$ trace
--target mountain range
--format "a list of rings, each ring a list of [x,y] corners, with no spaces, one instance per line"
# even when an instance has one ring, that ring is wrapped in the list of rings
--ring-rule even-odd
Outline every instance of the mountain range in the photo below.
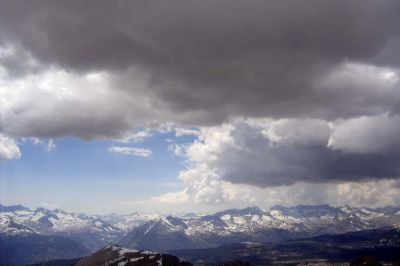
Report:
[[[32,245],[38,240],[43,253],[37,252],[33,254],[26,252],[27,257],[12,264],[0,264],[1,265],[19,265],[57,259],[71,259],[85,256],[111,243],[118,244],[127,248],[152,250],[157,252],[185,249],[211,248],[245,242],[268,243],[279,243],[285,241],[329,234],[333,235],[375,229],[385,227],[395,227],[400,225],[400,207],[391,206],[380,208],[333,207],[328,205],[302,205],[293,207],[275,206],[266,211],[256,207],[250,207],[242,209],[231,209],[205,215],[196,215],[192,213],[188,215],[173,216],[156,213],[133,213],[125,215],[112,214],[108,215],[94,215],[70,213],[59,209],[51,210],[43,208],[32,210],[20,205],[8,206],[0,205],[0,253],[8,257],[14,257],[22,251],[25,243]],[[53,251],[45,253],[46,249]]]
[[[187,248],[202,248],[215,247],[227,244],[248,241],[263,243],[268,242],[276,242],[325,234],[334,234],[378,228],[386,226],[396,226],[400,224],[400,207],[390,207],[375,209],[369,208],[333,207],[326,205],[305,206],[290,207],[276,206],[266,211],[256,207],[252,207],[241,209],[231,209],[213,214],[190,218],[181,218],[169,216],[146,222],[132,229],[120,242],[123,246],[134,248],[142,248],[154,250],[167,250]]]
[[[43,208],[38,208],[34,210],[29,209],[20,205],[10,206],[6,206],[0,205],[0,233],[4,233],[8,235],[19,235],[36,234],[46,236],[58,236],[67,237],[82,243],[90,250],[95,250],[105,245],[110,242],[114,242],[124,235],[124,231],[110,223],[98,217],[84,214],[80,214],[68,213],[59,209],[51,210]]]

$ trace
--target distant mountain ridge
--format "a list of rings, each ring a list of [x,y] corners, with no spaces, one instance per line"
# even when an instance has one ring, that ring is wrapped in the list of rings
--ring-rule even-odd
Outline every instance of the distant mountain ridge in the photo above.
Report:
[[[368,208],[334,207],[327,205],[300,205],[295,207],[274,206],[267,211],[256,207],[250,207],[242,209],[231,209],[204,216],[185,218],[181,218],[168,216],[146,222],[135,228],[122,239],[120,244],[128,247],[158,250],[166,250],[190,248],[202,248],[215,247],[231,243],[238,243],[246,241],[259,242],[276,242],[325,234],[339,234],[348,232],[372,229],[388,226],[396,226],[400,224],[400,207],[389,207],[376,209]]]
[[[111,242],[115,242],[124,235],[124,231],[99,217],[82,214],[69,213],[59,209],[51,210],[43,208],[38,208],[34,210],[19,205],[9,206],[0,205],[0,233],[11,235],[33,233],[48,236],[60,236],[67,237],[82,242],[91,250],[95,250]]]
[[[118,243],[126,247],[159,251],[187,248],[206,248],[247,241],[258,242],[275,242],[327,234],[334,234],[378,228],[386,226],[395,226],[400,224],[400,207],[390,206],[379,208],[334,207],[327,205],[301,205],[293,207],[287,207],[278,205],[265,210],[255,206],[241,209],[230,209],[206,215],[199,215],[192,213],[188,215],[183,214],[178,217],[174,216],[167,216],[157,213],[149,213],[145,214],[136,212],[125,215],[94,215],[70,213],[59,209],[51,210],[43,208],[32,210],[20,205],[8,206],[0,205],[0,234],[12,236],[35,234],[45,236],[58,236],[81,242],[88,250],[94,251],[110,243]]]
[[[0,204],[0,212],[8,212],[23,211],[27,211],[30,209],[28,208],[27,208],[21,205],[15,205],[7,206]]]

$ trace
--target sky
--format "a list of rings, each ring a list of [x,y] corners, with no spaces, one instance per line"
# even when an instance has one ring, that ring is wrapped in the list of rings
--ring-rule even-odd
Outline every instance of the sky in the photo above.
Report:
[[[275,205],[321,204],[363,206],[400,205],[400,29],[400,2],[395,0],[281,1],[239,0],[199,1],[173,0],[166,2],[147,0],[26,1],[22,0],[0,0],[0,203],[64,209],[69,211],[99,213],[144,211],[175,212],[188,211],[205,212],[256,205],[265,208]]]

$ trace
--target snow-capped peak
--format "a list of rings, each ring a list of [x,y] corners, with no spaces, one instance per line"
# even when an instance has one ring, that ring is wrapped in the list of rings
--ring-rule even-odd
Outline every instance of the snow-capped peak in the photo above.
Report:
[[[14,221],[11,217],[7,216],[0,216],[0,233],[3,233],[9,235],[19,235],[34,234],[37,233],[33,230],[19,223]]]

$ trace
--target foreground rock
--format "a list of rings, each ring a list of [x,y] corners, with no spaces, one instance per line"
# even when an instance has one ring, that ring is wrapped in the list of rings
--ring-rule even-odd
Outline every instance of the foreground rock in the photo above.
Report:
[[[145,251],[141,251],[123,248],[123,247],[112,245],[114,246],[108,246],[81,260],[75,266],[96,266],[100,265],[115,266],[135,266],[133,265],[160,266],[162,265],[167,266],[191,266],[192,264],[184,261],[180,261],[178,257],[170,255]]]

